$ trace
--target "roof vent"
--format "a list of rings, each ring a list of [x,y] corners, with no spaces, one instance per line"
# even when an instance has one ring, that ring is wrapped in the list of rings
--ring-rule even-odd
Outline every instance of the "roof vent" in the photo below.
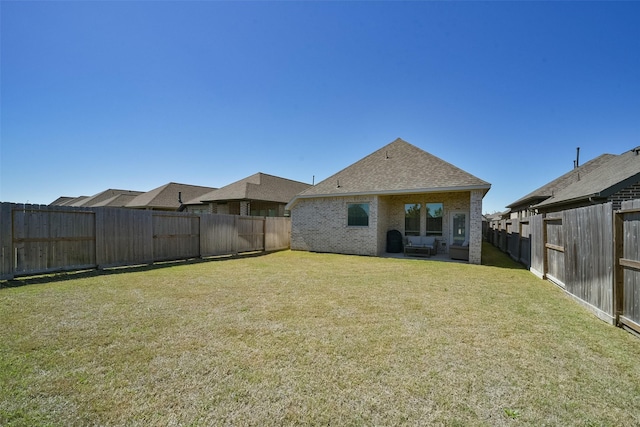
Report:
[[[631,150],[633,152],[637,155],[640,153],[640,146],[638,146]]]

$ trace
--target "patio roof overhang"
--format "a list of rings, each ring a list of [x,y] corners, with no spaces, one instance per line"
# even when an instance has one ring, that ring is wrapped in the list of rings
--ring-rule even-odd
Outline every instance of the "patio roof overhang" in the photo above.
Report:
[[[490,189],[492,185],[472,185],[470,186],[442,187],[432,188],[424,188],[393,190],[378,190],[354,192],[317,194],[301,195],[295,196],[285,207],[286,210],[290,210],[300,199],[310,199],[330,197],[348,197],[374,195],[384,196],[399,195],[409,195],[426,193],[459,192],[465,192],[475,190],[483,190],[483,198]]]

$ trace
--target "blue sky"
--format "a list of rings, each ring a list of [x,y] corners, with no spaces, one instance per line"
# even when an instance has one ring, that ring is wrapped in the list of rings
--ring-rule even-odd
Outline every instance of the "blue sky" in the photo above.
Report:
[[[640,2],[381,2],[317,2],[111,1],[0,2],[1,141],[0,201],[49,203],[59,196],[91,195],[109,188],[147,191],[170,182],[220,187],[259,171],[305,182],[322,180],[399,137],[493,184],[484,201],[484,212],[494,212],[572,168],[578,145],[582,163],[605,152],[619,154],[640,144]]]

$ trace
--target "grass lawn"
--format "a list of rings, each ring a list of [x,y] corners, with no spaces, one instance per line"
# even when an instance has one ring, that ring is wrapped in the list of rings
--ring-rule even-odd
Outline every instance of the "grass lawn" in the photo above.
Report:
[[[640,425],[640,338],[602,322],[549,283],[536,278],[490,246],[485,246],[483,266],[421,260],[391,259],[284,251],[258,257],[194,263],[105,274],[70,275],[43,280],[24,280],[25,286],[0,289],[0,425],[366,425],[607,426]]]

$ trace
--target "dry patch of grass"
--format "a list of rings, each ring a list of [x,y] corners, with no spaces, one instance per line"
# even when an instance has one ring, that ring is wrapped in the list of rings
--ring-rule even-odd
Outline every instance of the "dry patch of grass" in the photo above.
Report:
[[[382,425],[640,425],[640,340],[597,319],[552,285],[536,278],[487,246],[488,265],[478,266],[418,260],[385,259],[285,251],[260,257],[174,266],[146,271],[104,275],[0,290],[0,425]]]

